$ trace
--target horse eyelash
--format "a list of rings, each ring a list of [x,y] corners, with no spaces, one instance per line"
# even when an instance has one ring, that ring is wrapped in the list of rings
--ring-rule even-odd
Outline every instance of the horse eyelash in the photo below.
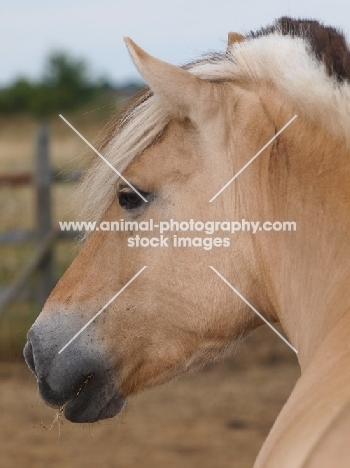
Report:
[[[117,194],[122,193],[136,193],[137,195],[137,192],[130,187],[128,186],[123,186],[117,190]],[[136,187],[135,187],[138,192],[145,196],[149,195],[149,193]]]

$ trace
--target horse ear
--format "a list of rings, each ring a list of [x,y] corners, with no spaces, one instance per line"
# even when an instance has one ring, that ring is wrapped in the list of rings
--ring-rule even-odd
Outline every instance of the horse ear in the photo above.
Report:
[[[229,32],[228,35],[228,39],[227,50],[229,50],[230,46],[234,43],[241,42],[245,40],[245,36],[235,32]]]
[[[166,112],[173,116],[181,118],[188,118],[194,121],[201,116],[203,116],[203,109],[200,103],[204,103],[208,102],[208,94],[213,90],[210,82],[202,80],[183,68],[173,65],[158,59],[148,54],[138,46],[129,38],[123,38],[126,44],[129,52],[137,68],[153,92],[155,96],[159,97],[161,104]]]

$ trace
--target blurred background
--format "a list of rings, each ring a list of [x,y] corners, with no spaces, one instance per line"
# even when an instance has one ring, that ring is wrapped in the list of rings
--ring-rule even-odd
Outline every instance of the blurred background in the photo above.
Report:
[[[140,1],[76,0],[55,2],[51,0],[2,0],[0,7],[2,53],[0,75],[0,411],[2,422],[0,432],[1,448],[0,467],[94,467],[98,464],[105,467],[250,467],[276,416],[286,400],[299,374],[295,356],[270,330],[263,327],[246,341],[235,357],[223,363],[209,365],[200,373],[186,376],[161,388],[154,389],[132,399],[123,414],[113,420],[93,425],[75,425],[55,419],[55,412],[44,405],[38,397],[35,380],[23,362],[22,351],[27,331],[39,313],[47,296],[76,254],[74,238],[57,234],[57,222],[76,219],[79,209],[72,201],[76,183],[93,156],[86,146],[57,115],[61,113],[92,143],[97,142],[101,129],[118,107],[143,85],[128,56],[122,37],[127,35],[152,54],[170,62],[180,64],[210,50],[224,50],[228,31],[246,32],[269,24],[277,17],[284,15],[315,18],[348,32],[350,28],[349,6],[338,0],[332,2],[294,1],[237,2],[229,1],[179,1],[168,4],[159,0]]]

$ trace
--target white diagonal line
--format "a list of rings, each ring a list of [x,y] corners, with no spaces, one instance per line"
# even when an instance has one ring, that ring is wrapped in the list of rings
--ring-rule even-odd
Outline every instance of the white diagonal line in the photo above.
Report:
[[[231,284],[212,266],[209,267],[225,282],[225,284],[231,289],[253,310],[277,335],[296,353],[298,353],[298,351],[290,344],[288,340],[275,329],[261,314],[261,313],[254,308]]]
[[[71,123],[60,114],[59,113],[59,117],[78,135],[96,154],[115,172],[133,191],[137,193],[137,194],[144,202],[148,202],[148,200],[118,171],[117,170],[99,151],[97,151],[95,147],[78,131],[75,128]]]
[[[62,347],[58,353],[59,354],[61,354],[79,335],[98,317],[116,298],[135,280],[147,267],[148,266],[144,266],[138,271],[139,272],[132,277],[113,297],[94,315],[76,334]]]
[[[209,201],[210,203],[216,199],[218,195],[222,193],[243,171],[269,146],[297,117],[297,115],[293,115],[295,116],[289,120],[274,136],[274,137],[269,140],[243,167],[217,192]]]

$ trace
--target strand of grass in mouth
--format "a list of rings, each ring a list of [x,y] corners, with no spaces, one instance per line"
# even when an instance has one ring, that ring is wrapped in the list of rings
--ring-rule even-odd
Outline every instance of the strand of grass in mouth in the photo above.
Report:
[[[81,385],[74,396],[74,397],[71,398],[58,409],[55,414],[52,423],[49,425],[44,425],[41,421],[40,426],[46,430],[51,431],[54,425],[57,424],[60,429],[60,425],[63,425],[63,421],[62,414],[66,405],[75,397],[79,395],[88,382],[94,378],[94,374],[90,373],[85,380]]]

